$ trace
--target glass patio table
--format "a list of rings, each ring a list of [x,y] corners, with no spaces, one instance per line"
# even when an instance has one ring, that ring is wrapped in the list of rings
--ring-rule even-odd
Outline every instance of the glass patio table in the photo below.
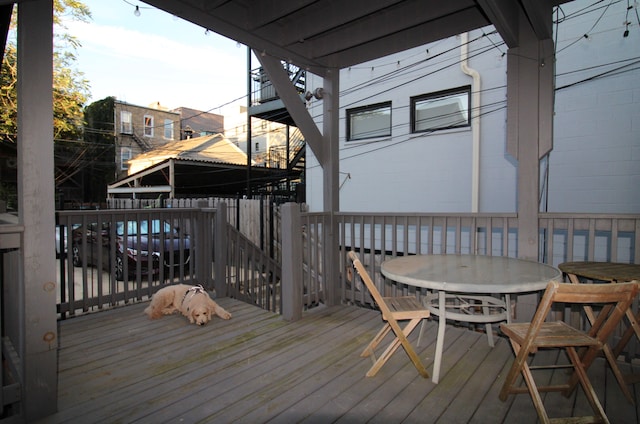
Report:
[[[510,295],[544,290],[550,281],[561,281],[562,275],[558,269],[542,263],[506,257],[473,255],[412,255],[398,257],[385,261],[381,265],[381,272],[385,277],[400,283],[432,290],[426,297],[424,301],[432,314],[439,317],[432,381],[438,383],[443,350],[446,323],[447,319],[466,322],[485,324],[489,345],[494,345],[491,323],[511,320],[511,305]]]

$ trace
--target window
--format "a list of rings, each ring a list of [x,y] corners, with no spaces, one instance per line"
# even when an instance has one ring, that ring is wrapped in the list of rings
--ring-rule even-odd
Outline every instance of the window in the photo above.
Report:
[[[347,140],[359,140],[380,137],[391,136],[391,102],[381,103],[347,110]]]
[[[131,158],[132,157],[132,153],[131,148],[127,147],[121,147],[120,156],[121,161],[120,168],[122,170],[128,170],[129,166],[128,162]]]
[[[128,111],[121,111],[120,118],[120,126],[121,124],[120,132],[124,134],[132,134],[132,113]]]
[[[173,138],[173,120],[169,119],[165,119],[164,122],[164,138],[172,140]]]
[[[145,115],[144,118],[144,136],[151,137],[153,137],[153,125],[154,127],[153,120],[153,116]]]
[[[433,131],[454,128],[465,127],[470,125],[470,100],[471,86],[461,88],[422,95],[411,98],[411,124],[413,133]]]

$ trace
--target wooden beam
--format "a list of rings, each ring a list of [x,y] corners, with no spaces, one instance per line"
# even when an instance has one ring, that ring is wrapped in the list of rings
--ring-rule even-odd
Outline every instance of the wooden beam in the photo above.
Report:
[[[291,82],[279,59],[269,55],[264,55],[259,52],[254,51],[254,53],[259,60],[274,86],[278,95],[284,104],[296,125],[304,135],[307,144],[318,158],[324,157],[323,144],[323,138],[316,124],[306,108],[303,101]]]
[[[522,5],[528,18],[528,21],[532,28],[538,40],[551,39],[553,35],[551,14],[553,13],[553,3],[549,0],[522,0]]]
[[[479,5],[497,30],[509,48],[517,47],[519,43],[518,28],[518,3],[511,0],[478,0]]]
[[[172,187],[167,185],[162,185],[160,186],[155,186],[133,187],[124,187],[112,188],[108,189],[108,194],[127,194],[150,193],[161,193],[166,192],[168,193],[172,191]]]

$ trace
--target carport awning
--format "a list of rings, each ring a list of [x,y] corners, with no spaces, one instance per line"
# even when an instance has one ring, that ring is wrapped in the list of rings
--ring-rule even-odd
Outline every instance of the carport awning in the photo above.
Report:
[[[190,197],[220,195],[235,195],[245,192],[250,179],[252,189],[274,184],[287,178],[299,178],[300,172],[277,168],[247,165],[247,155],[236,146],[220,134],[216,134],[191,139],[175,141],[141,154],[129,161],[131,175],[107,186],[108,196],[124,195],[168,193],[168,197]]]
[[[294,173],[281,169],[261,167],[251,167],[249,175],[247,166],[222,163],[215,163],[195,160],[170,158],[118,181],[108,186],[108,195],[131,195],[144,193],[151,194],[171,193],[170,197],[225,195],[235,195],[246,192],[247,181],[250,177],[252,187],[260,187],[276,183],[288,177],[299,177],[299,173]]]

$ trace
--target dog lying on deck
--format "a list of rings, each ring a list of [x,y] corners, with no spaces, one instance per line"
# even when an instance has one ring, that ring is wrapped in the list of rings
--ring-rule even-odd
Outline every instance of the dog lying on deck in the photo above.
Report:
[[[208,322],[216,315],[227,320],[231,318],[231,314],[212,300],[207,292],[200,285],[194,286],[183,284],[178,284],[165,287],[159,290],[152,297],[151,303],[144,311],[150,319],[156,319],[162,316],[179,312],[189,319],[190,323],[200,325],[204,325]]]

